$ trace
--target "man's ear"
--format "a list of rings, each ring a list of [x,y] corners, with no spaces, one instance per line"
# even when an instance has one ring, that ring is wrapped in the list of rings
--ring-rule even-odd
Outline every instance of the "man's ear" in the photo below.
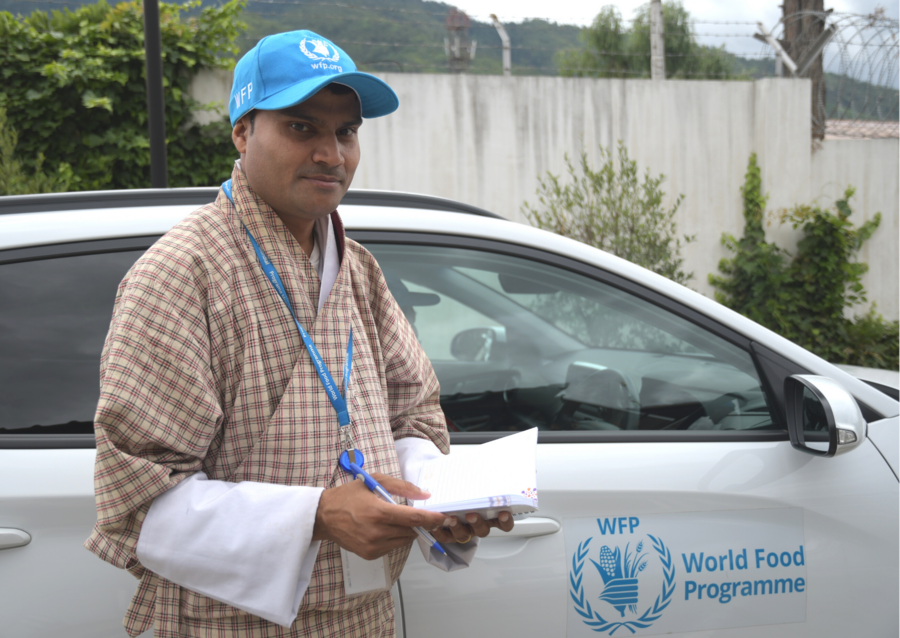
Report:
[[[242,155],[246,152],[247,144],[247,139],[250,134],[250,127],[249,116],[245,114],[234,125],[232,133],[232,139],[235,146],[239,153]]]

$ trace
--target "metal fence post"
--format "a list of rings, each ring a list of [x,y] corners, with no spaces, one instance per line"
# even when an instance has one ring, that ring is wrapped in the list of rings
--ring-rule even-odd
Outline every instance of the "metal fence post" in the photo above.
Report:
[[[161,49],[161,36],[158,0],[144,0],[144,24],[146,80],[148,115],[148,129],[150,148],[151,188],[168,188],[165,111]]]
[[[650,16],[651,26],[650,30],[651,48],[651,79],[656,80],[665,80],[665,59],[664,36],[664,29],[661,0],[652,0],[650,7]]]
[[[492,21],[494,26],[497,31],[502,43],[502,56],[503,76],[511,76],[511,58],[510,39],[504,27],[495,14],[491,14]]]

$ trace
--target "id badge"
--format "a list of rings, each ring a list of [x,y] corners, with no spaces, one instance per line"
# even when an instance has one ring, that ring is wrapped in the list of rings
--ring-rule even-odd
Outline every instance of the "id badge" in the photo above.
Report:
[[[356,596],[368,593],[391,590],[391,585],[389,577],[390,571],[387,555],[374,560],[366,560],[353,553],[341,548],[341,556],[345,593],[349,596]]]

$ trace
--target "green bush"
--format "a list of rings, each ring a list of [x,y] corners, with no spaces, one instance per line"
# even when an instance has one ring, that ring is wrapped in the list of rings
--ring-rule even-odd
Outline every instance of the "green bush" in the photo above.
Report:
[[[8,125],[5,108],[0,107],[0,196],[38,193],[65,192],[69,187],[73,178],[71,167],[65,163],[60,164],[55,171],[48,174],[43,171],[44,158],[40,153],[32,162],[34,168],[33,172],[29,172],[24,169],[21,162],[15,158],[15,150],[18,138],[17,133],[12,127]]]
[[[686,283],[694,274],[682,271],[683,259],[680,255],[682,238],[686,244],[695,240],[693,236],[678,237],[674,217],[684,197],[678,196],[672,207],[666,208],[661,204],[665,194],[660,188],[665,176],[652,177],[648,168],[640,181],[636,162],[629,158],[626,147],[619,141],[617,169],[611,149],[599,146],[602,163],[596,172],[590,165],[586,153],[582,152],[578,172],[566,154],[565,161],[570,180],[564,184],[560,178],[548,172],[545,179],[539,177],[538,205],[523,204],[522,211],[533,225],[606,251],[665,276],[679,283]]]
[[[142,4],[133,1],[111,7],[102,0],[73,11],[35,12],[24,18],[0,11],[0,75],[5,89],[0,94],[0,107],[6,109],[9,125],[19,132],[17,153],[24,168],[37,174],[40,156],[49,166],[70,165],[73,173],[70,187],[74,190],[141,188],[150,186]],[[230,135],[230,126],[225,119],[202,127],[193,122],[191,113],[201,106],[187,94],[192,79],[202,68],[229,67],[233,64],[234,40],[244,25],[238,20],[244,0],[230,0],[223,5],[197,11],[199,0],[182,5],[160,4],[169,180],[169,186],[215,185],[228,176],[236,154]]]
[[[852,210],[849,204],[855,190],[850,186],[831,210],[817,206],[801,205],[780,212],[780,221],[802,229],[803,235],[793,256],[765,240],[763,222],[766,198],[762,193],[760,173],[754,153],[750,159],[743,190],[745,226],[741,240],[725,233],[721,241],[734,256],[721,260],[719,266],[722,276],[710,274],[709,281],[717,290],[715,296],[718,301],[832,362],[897,370],[900,324],[886,320],[872,308],[864,315],[846,319],[844,310],[866,302],[866,292],[860,280],[869,266],[853,260],[854,256],[880,225],[881,213],[856,229],[849,220]]]

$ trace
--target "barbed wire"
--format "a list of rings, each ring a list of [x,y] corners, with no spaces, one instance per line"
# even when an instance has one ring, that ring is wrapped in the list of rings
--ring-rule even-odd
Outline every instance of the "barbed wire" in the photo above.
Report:
[[[427,16],[444,17],[447,12],[429,12],[395,8],[342,3],[306,2],[302,0],[247,0],[252,4],[324,8],[328,9],[341,8]],[[370,21],[402,25],[444,27],[439,20],[425,22],[372,17],[358,17],[318,15],[315,18],[338,21]],[[14,2],[26,2],[32,4],[57,4],[69,6],[91,4],[87,2],[75,0],[14,0]],[[689,34],[693,37],[713,37],[754,38],[753,33],[726,33],[703,32]],[[696,25],[742,25],[755,26],[757,23],[746,21],[718,21],[690,20],[687,24]],[[553,22],[550,18],[527,17],[522,20],[542,20]],[[504,23],[505,28],[513,28],[524,25],[518,23]],[[492,28],[491,24],[482,23],[476,26],[483,28]],[[537,48],[513,47],[523,50],[541,50]],[[633,22],[637,19],[624,19],[623,22]],[[501,48],[485,45],[480,45],[484,48]],[[548,47],[542,50],[555,50]],[[670,25],[678,23],[663,22]]]
[[[899,20],[885,17],[883,11],[871,14],[799,12],[781,20],[771,31],[795,62],[804,62],[806,77],[810,68],[829,74],[827,92],[825,79],[814,80],[814,106],[812,114],[813,132],[846,136],[897,136],[898,101],[897,97]],[[308,18],[325,21],[362,22],[424,28],[430,34],[444,31],[444,19],[449,13],[344,2],[289,0],[247,0],[261,10],[266,5],[297,8]],[[734,39],[754,38],[757,25],[755,21],[697,20],[663,23],[668,27],[689,25],[689,38]],[[511,46],[518,53],[533,52],[555,54],[564,51],[588,53],[600,59],[626,60],[647,57],[647,53],[628,51],[593,51],[584,47]],[[368,47],[372,50],[439,50],[445,48],[444,42],[424,43],[357,41],[341,41],[344,46]],[[595,68],[566,68],[566,75],[644,78],[650,76],[647,71],[630,69],[602,72]],[[401,70],[448,71],[447,63],[407,64],[393,60],[361,61],[360,66],[391,65]],[[743,72],[708,72],[678,70],[674,78],[741,78]],[[523,17],[514,22],[503,22],[509,31],[531,28],[529,22],[539,20],[582,29],[590,27],[560,23],[559,18]],[[778,59],[776,53],[767,43],[759,52],[723,52],[742,59],[766,61]],[[558,66],[514,64],[514,72],[558,75],[562,70]],[[826,28],[831,30],[830,39],[817,55],[822,59],[809,66],[806,54]],[[28,4],[72,8],[89,4],[78,0],[14,0]],[[711,45],[692,53],[666,53],[665,58],[687,60],[711,55]],[[493,29],[493,24],[479,21],[476,15],[469,29]],[[752,27],[743,32],[733,29],[720,32],[702,26]],[[502,45],[478,43],[480,50],[499,51]],[[469,68],[469,74],[497,73],[494,69]],[[633,25],[644,17],[621,19],[624,24]],[[243,41],[258,41],[261,37],[241,36]]]
[[[414,26],[431,26],[437,28],[443,28],[443,24],[439,21],[426,22],[403,20],[397,20],[381,17],[357,17],[317,14],[316,18],[321,19],[346,22],[351,21],[378,22]],[[318,7],[331,8],[338,6],[359,9],[378,9],[354,5],[344,5],[320,3],[306,3],[296,0],[248,0],[253,4],[306,7]],[[754,33],[693,33],[692,36],[705,37],[729,37],[752,38]],[[407,13],[416,13],[420,15],[437,15],[420,12],[407,11]],[[477,26],[493,28],[491,24],[482,24]]]
[[[444,49],[444,43],[402,43],[342,40],[341,45],[367,46],[393,48],[420,48],[425,49],[429,48]],[[584,50],[592,55],[603,56],[636,57],[649,57],[649,53],[641,52],[627,52]],[[576,49],[544,47],[513,46],[509,48],[514,51],[536,51],[557,52],[580,51]],[[667,58],[684,57],[707,57],[709,52],[689,53],[668,53],[664,54]],[[773,59],[777,56],[773,53],[762,52],[746,54],[746,56]],[[502,50],[503,46],[478,44],[476,49]],[[268,36],[243,36],[239,38],[248,41],[258,41]],[[518,64],[516,68],[522,68]]]
[[[329,9],[350,9],[425,16],[446,17],[447,12],[433,12],[378,6],[332,2],[307,2],[303,0],[247,0],[251,4],[291,5],[301,7],[313,7]],[[703,20],[694,19],[684,22],[664,21],[664,25],[712,25],[749,26],[755,29],[758,23],[754,21],[712,20]],[[522,26],[524,21],[540,20],[567,26],[574,26],[587,29],[581,25],[560,23],[558,18],[538,16],[524,16],[516,19],[522,22],[502,22],[507,29]],[[77,5],[94,4],[83,0],[13,0],[13,2],[25,2],[33,4],[54,4]],[[741,33],[728,34],[716,33],[691,33],[695,36],[714,37],[753,37],[753,34]],[[829,14],[835,16],[856,18],[866,21],[872,20],[872,15],[844,12]],[[398,20],[392,22],[411,25],[430,24],[440,25],[440,21],[422,23]],[[640,18],[623,18],[621,22],[634,23]],[[490,23],[483,22],[478,27],[493,27]],[[892,21],[896,24],[897,20],[890,18],[880,18],[884,20]],[[335,18],[354,20],[344,15]],[[372,18],[359,18],[365,20]]]
[[[803,65],[795,73],[812,81],[813,99],[811,118],[813,136],[818,139],[833,135],[843,137],[897,137],[897,121],[900,104],[896,87],[898,82],[900,21],[884,16],[882,12],[869,15],[804,11],[785,16],[771,31],[795,65]]]
[[[443,17],[447,15],[447,11],[439,12],[434,12],[413,10],[379,6],[362,5],[334,2],[306,2],[302,0],[282,1],[277,4],[291,4],[314,7],[356,9],[400,13],[418,15],[426,15]],[[755,27],[757,23],[752,21],[723,21],[689,20],[688,24],[735,25],[749,25]],[[515,18],[516,22],[502,23],[506,26],[514,26],[518,24],[518,20],[526,21],[533,20],[542,20],[548,22],[554,22],[559,24],[559,18],[555,18],[539,16],[525,16]],[[270,0],[247,0],[251,3],[260,4],[276,4]],[[636,22],[637,18],[624,18],[622,22]]]
[[[567,69],[568,72],[585,74],[579,77],[590,77],[596,79],[621,79],[617,76],[626,75],[650,79],[650,71],[628,70],[619,70],[607,72],[603,77],[597,77],[602,73],[594,68]],[[442,71],[447,71],[447,64],[421,64],[403,63],[392,60],[384,60],[375,62],[361,62],[360,67],[376,64],[390,64],[399,66],[403,69],[420,69]],[[703,78],[716,77],[734,78],[734,74],[684,71],[679,71],[678,76],[684,75]],[[542,71],[557,75],[559,71],[556,67],[515,65],[515,71]],[[496,75],[495,71],[475,69],[471,68],[466,72],[470,75]],[[578,77],[573,75],[563,77]]]

